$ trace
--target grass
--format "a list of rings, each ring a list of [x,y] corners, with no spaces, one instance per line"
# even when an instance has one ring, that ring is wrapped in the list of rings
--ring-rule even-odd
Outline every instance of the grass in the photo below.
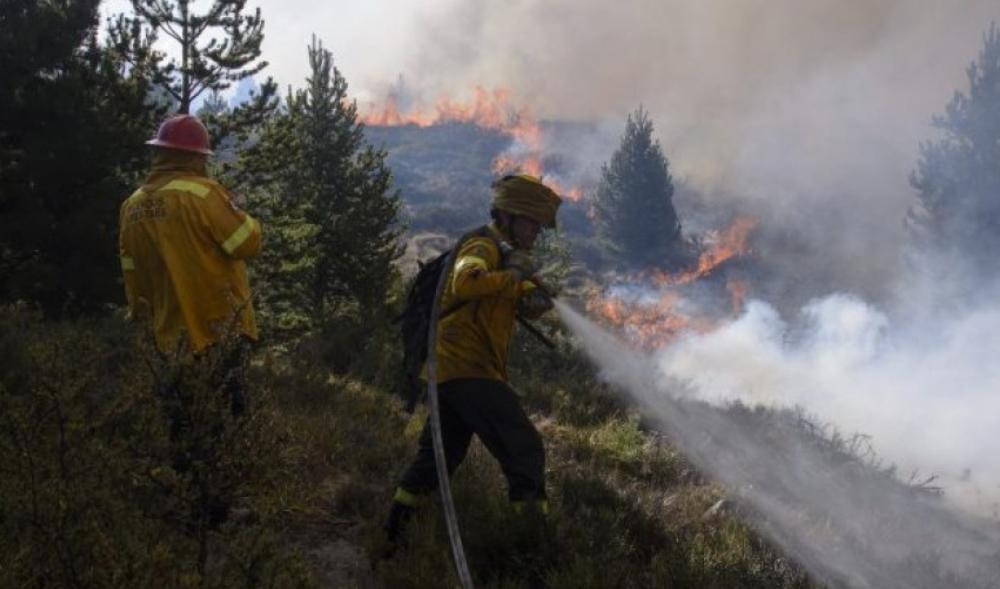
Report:
[[[397,478],[415,450],[423,415],[408,416],[386,383],[394,381],[384,370],[333,375],[317,362],[257,352],[251,372],[252,417],[243,425],[226,424],[231,434],[204,466],[228,475],[205,479],[231,494],[242,515],[215,529],[192,531],[188,505],[199,500],[191,480],[171,468],[170,447],[149,369],[132,333],[119,321],[47,324],[20,308],[0,313],[0,351],[6,352],[0,454],[5,471],[0,491],[0,514],[9,533],[0,542],[0,580],[4,586],[32,585],[118,587],[158,585],[168,587],[360,587],[423,588],[456,586],[448,540],[435,498],[418,514],[407,534],[407,548],[388,560],[371,559],[385,548],[381,530]],[[726,496],[596,380],[582,359],[566,348],[557,353],[536,349],[530,340],[517,340],[512,372],[547,447],[547,473],[552,512],[544,518],[510,510],[503,475],[478,441],[455,477],[453,487],[467,553],[478,588],[812,587],[806,575],[754,533],[732,508],[712,509]],[[24,450],[33,452],[34,468],[21,468]],[[73,435],[73,450],[59,445],[66,431]],[[60,471],[61,462],[69,458],[81,468]],[[41,396],[42,382],[57,393]],[[58,400],[61,414],[43,399]]]

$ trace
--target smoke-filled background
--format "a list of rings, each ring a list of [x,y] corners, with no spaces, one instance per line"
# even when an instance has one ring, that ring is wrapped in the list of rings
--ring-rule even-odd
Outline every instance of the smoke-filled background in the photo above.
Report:
[[[887,297],[905,236],[902,220],[914,194],[906,179],[915,164],[919,142],[934,136],[928,122],[964,81],[964,70],[978,50],[990,20],[1000,18],[1000,9],[994,1],[939,2],[931,0],[860,1],[721,1],[695,2],[647,0],[617,3],[562,1],[548,2],[443,2],[423,11],[402,38],[397,72],[380,72],[383,82],[400,73],[413,101],[431,101],[440,93],[456,94],[475,85],[508,88],[540,117],[612,122],[605,137],[580,154],[595,168],[613,149],[623,114],[641,103],[649,109],[676,176],[688,180],[707,199],[732,201],[761,216],[767,231],[796,246],[771,257],[771,264],[786,263],[787,274],[813,274],[805,279],[874,297]],[[366,86],[379,97],[376,84]]]

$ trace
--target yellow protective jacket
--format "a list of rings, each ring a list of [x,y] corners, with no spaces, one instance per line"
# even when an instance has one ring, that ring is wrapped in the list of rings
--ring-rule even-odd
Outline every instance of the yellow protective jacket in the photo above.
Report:
[[[244,259],[256,255],[261,250],[261,228],[259,223],[234,205],[227,189],[205,175],[203,161],[180,154],[168,152],[158,159],[145,183],[122,204],[120,212],[119,239],[121,263],[130,315],[136,319],[151,319],[158,347],[167,354],[174,350],[182,333],[187,336],[193,352],[197,353],[234,330],[252,339],[258,338]]]
[[[518,283],[513,273],[502,268],[502,255],[496,242],[507,242],[506,238],[494,225],[481,229],[483,235],[469,238],[458,245],[459,249],[453,266],[449,271],[441,303],[443,313],[463,301],[463,306],[441,320],[438,327],[437,347],[438,383],[460,378],[482,378],[506,381],[508,350],[514,327],[517,300],[536,286],[526,280]]]

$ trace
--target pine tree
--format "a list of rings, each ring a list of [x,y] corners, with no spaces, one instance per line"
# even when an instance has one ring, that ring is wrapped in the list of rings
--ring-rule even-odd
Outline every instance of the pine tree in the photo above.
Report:
[[[257,74],[267,66],[267,61],[256,61],[260,56],[264,22],[259,8],[251,15],[244,14],[246,0],[214,0],[203,14],[193,14],[191,8],[192,0],[177,0],[176,5],[162,0],[131,0],[136,19],[121,19],[122,24],[133,27],[136,20],[166,35],[180,46],[180,62],[173,58],[157,73],[154,81],[165,89],[177,102],[179,113],[188,113],[194,100],[205,91],[220,91],[229,88],[232,83]],[[221,40],[215,35],[222,32]]]
[[[319,228],[316,238],[317,260],[311,288],[311,299],[317,309],[332,313],[346,299],[352,299],[366,309],[383,301],[392,273],[392,263],[400,254],[399,239],[401,232],[397,224],[400,205],[398,192],[393,189],[391,172],[385,163],[386,153],[366,143],[363,126],[358,122],[356,105],[347,98],[347,82],[333,65],[331,53],[314,39],[308,51],[311,71],[307,88],[289,98],[289,114],[301,145],[299,182],[307,199],[306,217]]]
[[[967,70],[969,93],[957,92],[947,106],[944,115],[933,118],[933,125],[944,132],[943,140],[921,144],[921,157],[916,171],[911,174],[910,182],[918,192],[919,203],[910,210],[907,221],[911,234],[920,245],[940,253],[956,254],[978,273],[1000,278],[1000,263],[996,254],[1000,249],[1000,32],[994,23],[984,37],[984,45],[977,59]]]
[[[602,166],[602,178],[595,196],[595,222],[601,239],[614,256],[634,267],[661,266],[670,262],[674,247],[680,240],[681,228],[672,200],[674,189],[669,171],[669,163],[658,142],[653,139],[653,125],[646,111],[641,107],[627,116],[625,132],[618,148],[609,162]]]
[[[258,141],[242,152],[233,174],[233,182],[247,193],[250,210],[265,223],[265,247],[251,268],[258,318],[267,338],[273,342],[292,342],[313,330],[315,318],[319,316],[309,296],[307,288],[316,264],[316,235],[319,228],[307,217],[311,207],[309,196],[297,190],[300,183],[296,170],[302,148],[287,110],[283,108],[261,126]]]
[[[380,313],[396,271],[392,262],[401,254],[399,217],[400,201],[382,151],[367,144],[354,103],[347,100],[347,82],[333,64],[331,53],[314,39],[308,50],[311,73],[304,89],[289,93],[284,109],[265,125],[258,143],[245,153],[240,165],[241,183],[268,188],[269,194],[258,194],[257,201],[266,212],[272,258],[261,259],[259,271],[267,292],[262,292],[264,313],[270,313],[279,330],[310,329],[343,312],[363,316]]]
[[[97,310],[122,299],[116,239],[119,205],[147,163],[142,143],[163,112],[147,103],[149,51],[144,39],[135,37],[120,40],[134,48],[139,61],[128,65],[113,45],[97,42],[98,1],[41,2],[20,0],[5,2],[0,33],[0,70],[5,73],[0,89],[0,300],[31,300],[51,314]]]

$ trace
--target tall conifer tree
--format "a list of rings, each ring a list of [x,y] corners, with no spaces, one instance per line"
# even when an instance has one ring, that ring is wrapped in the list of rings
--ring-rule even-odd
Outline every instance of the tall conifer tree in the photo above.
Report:
[[[658,142],[653,139],[653,125],[646,111],[641,107],[627,116],[625,132],[618,148],[609,162],[602,166],[602,178],[595,197],[595,221],[599,236],[614,256],[635,267],[661,266],[669,263],[674,247],[680,240],[681,228],[672,200],[674,190],[668,162]]]
[[[97,42],[98,2],[91,0],[48,2],[15,0],[5,2],[0,29],[0,70],[5,74],[0,89],[0,299],[37,301],[49,314],[95,311],[122,299],[116,240],[119,204],[132,190],[147,161],[142,144],[162,113],[147,102],[152,57],[147,39],[128,33],[107,45]],[[135,61],[126,64],[119,51],[117,43],[131,47]]]
[[[246,152],[240,166],[243,183],[267,188],[270,193],[257,196],[269,219],[269,255],[259,269],[266,291],[261,293],[265,313],[271,312],[274,323],[287,330],[314,327],[328,318],[347,312],[366,317],[380,312],[395,274],[393,262],[401,254],[400,199],[385,161],[386,153],[367,144],[355,104],[347,98],[347,82],[333,64],[332,55],[314,38],[308,49],[310,72],[305,88],[288,94],[283,110],[266,125],[258,143]]]

